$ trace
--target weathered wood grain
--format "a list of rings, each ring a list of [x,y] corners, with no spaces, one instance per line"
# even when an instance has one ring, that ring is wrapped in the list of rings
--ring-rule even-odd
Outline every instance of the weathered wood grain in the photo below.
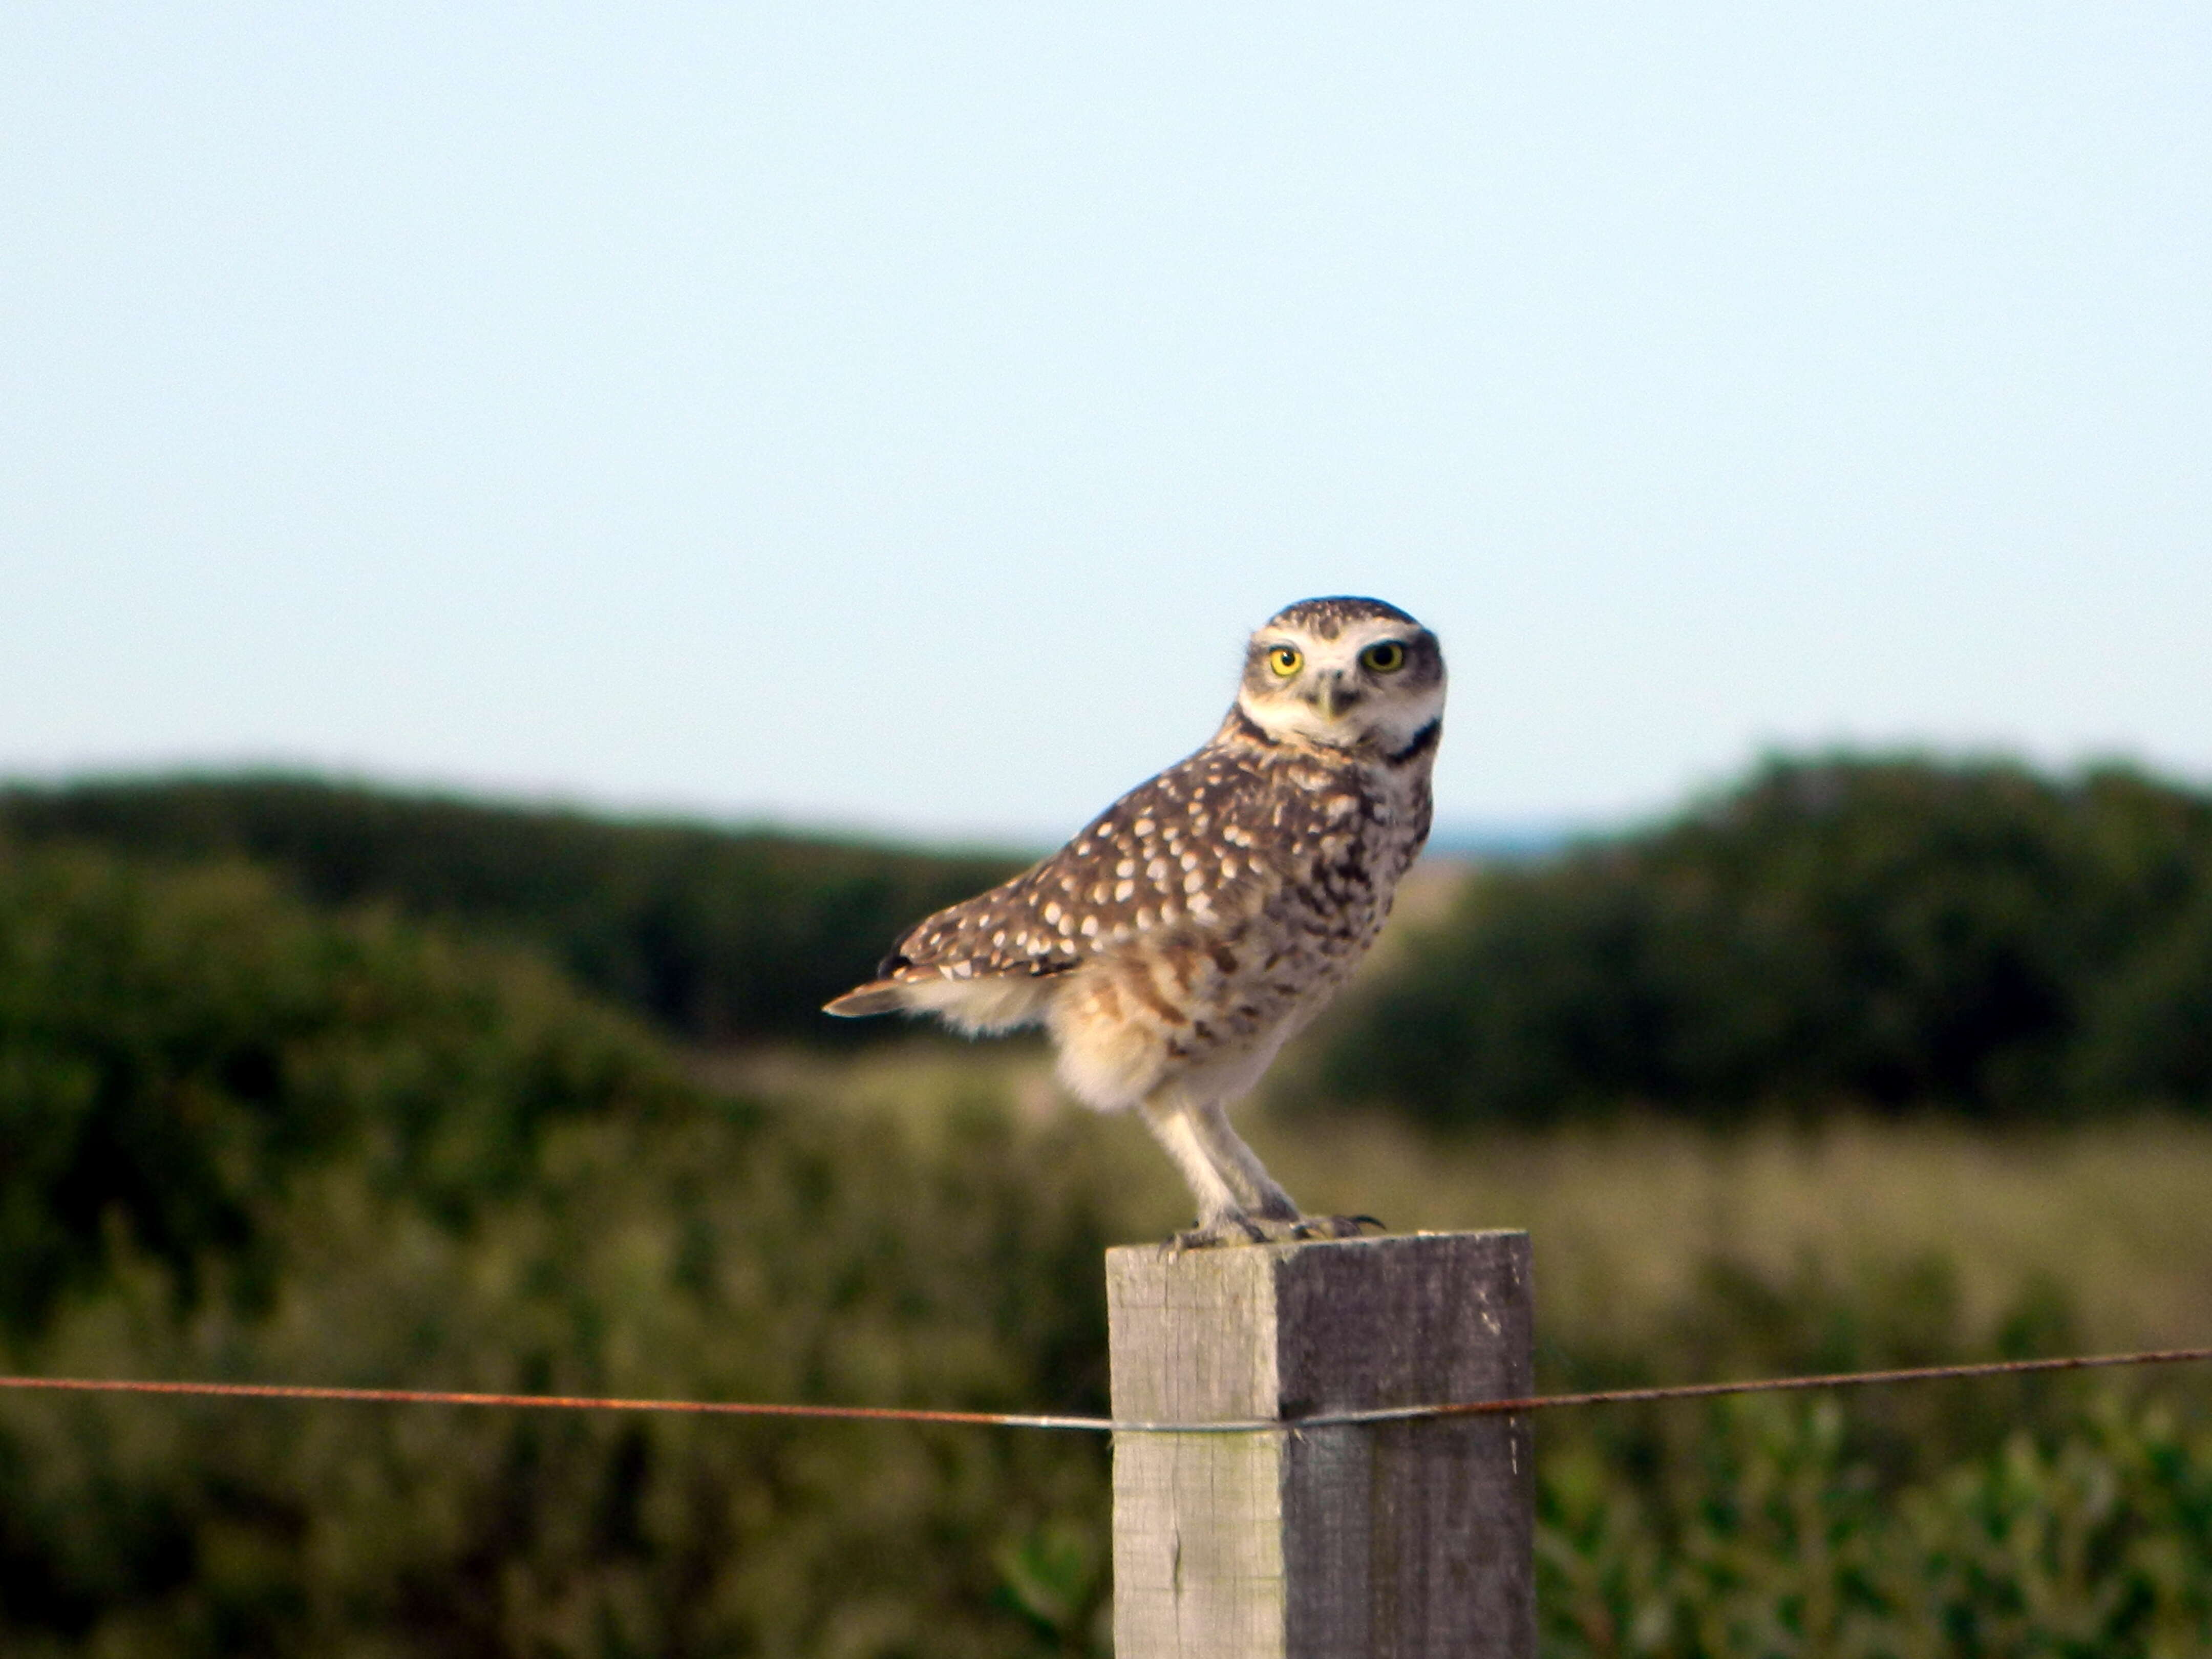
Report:
[[[1533,1659],[1532,1442],[1526,1418],[1423,1421],[1245,1435],[1123,1435],[1115,1445],[1115,1652],[1119,1659],[1397,1659],[1448,1655]],[[1125,1419],[1191,1421],[1291,1418],[1325,1411],[1521,1396],[1531,1391],[1533,1342],[1528,1242],[1523,1233],[1483,1231],[1168,1253],[1152,1247],[1115,1249],[1107,1257],[1115,1416]]]

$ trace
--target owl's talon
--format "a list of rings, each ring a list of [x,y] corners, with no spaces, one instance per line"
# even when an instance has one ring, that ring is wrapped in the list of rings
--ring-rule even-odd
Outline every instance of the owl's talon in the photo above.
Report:
[[[1371,1226],[1378,1231],[1387,1231],[1386,1224],[1369,1214],[1303,1218],[1293,1231],[1292,1237],[1301,1239],[1342,1239],[1360,1237],[1364,1227]]]
[[[1233,1214],[1200,1224],[1173,1236],[1164,1248],[1171,1255],[1188,1249],[1208,1249],[1249,1243],[1264,1243],[1271,1241],[1271,1231],[1248,1214]]]
[[[1364,1214],[1286,1218],[1259,1217],[1241,1213],[1216,1218],[1176,1234],[1162,1248],[1171,1255],[1186,1250],[1261,1243],[1358,1238],[1365,1227],[1387,1231],[1386,1224],[1377,1218]]]

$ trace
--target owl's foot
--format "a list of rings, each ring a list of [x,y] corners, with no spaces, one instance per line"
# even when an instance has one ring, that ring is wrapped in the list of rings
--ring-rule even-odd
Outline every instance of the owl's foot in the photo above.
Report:
[[[1240,1212],[1216,1218],[1175,1235],[1165,1247],[1170,1253],[1244,1244],[1359,1237],[1364,1226],[1384,1231],[1386,1224],[1371,1216],[1281,1217],[1259,1216]]]
[[[1186,1250],[1271,1242],[1270,1226],[1246,1214],[1234,1213],[1208,1220],[1174,1235],[1164,1247],[1169,1254],[1179,1254]]]
[[[1299,1240],[1356,1238],[1361,1237],[1363,1227],[1371,1227],[1379,1232],[1387,1231],[1387,1224],[1378,1218],[1367,1214],[1300,1218],[1291,1236]]]

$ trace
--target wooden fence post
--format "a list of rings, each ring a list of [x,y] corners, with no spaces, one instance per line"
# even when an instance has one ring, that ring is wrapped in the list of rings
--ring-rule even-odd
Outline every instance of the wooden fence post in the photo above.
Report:
[[[1121,1434],[1113,1447],[1115,1659],[1439,1659],[1442,1655],[1534,1659],[1532,1442],[1528,1418],[1486,1416],[1241,1434]],[[1108,1255],[1113,1413],[1118,1419],[1181,1422],[1298,1417],[1320,1412],[1525,1396],[1533,1390],[1529,1243],[1525,1232],[1487,1231],[1168,1252],[1154,1247],[1115,1249]]]

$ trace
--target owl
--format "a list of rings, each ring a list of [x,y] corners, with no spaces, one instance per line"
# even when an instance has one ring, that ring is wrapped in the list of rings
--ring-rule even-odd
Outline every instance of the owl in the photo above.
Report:
[[[998,887],[924,919],[897,940],[873,980],[826,1005],[831,1015],[932,1014],[970,1036],[1042,1024],[1054,1043],[1060,1080],[1079,1100],[1103,1112],[1136,1110],[1188,1182],[1198,1205],[1196,1224],[1173,1242],[1182,1248],[1356,1234],[1370,1217],[1306,1217],[1231,1127],[1226,1109],[1254,1086],[1282,1046],[1329,1003],[1378,933],[1399,882],[1426,839],[1447,677],[1438,640],[1404,611],[1368,598],[1304,600],[1279,612],[1250,635],[1236,702],[1204,747],[1120,798],[1058,852]]]

